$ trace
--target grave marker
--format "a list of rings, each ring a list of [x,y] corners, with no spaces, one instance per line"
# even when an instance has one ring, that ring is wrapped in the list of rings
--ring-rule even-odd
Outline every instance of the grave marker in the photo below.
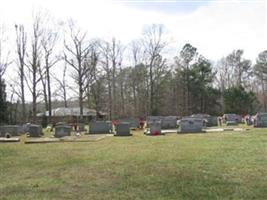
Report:
[[[131,136],[130,131],[130,123],[128,122],[122,122],[116,125],[116,136]]]
[[[13,137],[14,136],[19,136],[23,131],[22,132],[22,127],[17,125],[2,125],[4,126],[0,126],[0,137],[6,137],[8,135]]]
[[[72,130],[71,126],[61,125],[57,126],[55,128],[55,137],[59,138],[61,137],[70,136],[71,134],[71,130]]]
[[[139,119],[137,118],[129,118],[127,119],[122,119],[118,121],[121,122],[125,122],[130,123],[130,128],[135,129],[139,128]]]
[[[89,123],[89,134],[110,134],[112,130],[112,123],[109,121],[93,121]]]
[[[267,113],[257,113],[254,119],[254,127],[267,127]]]
[[[154,122],[149,122],[149,128],[147,128],[146,134],[149,135],[160,135],[162,134],[161,129],[161,121],[152,121]]]
[[[175,116],[165,116],[161,118],[161,129],[176,129],[177,127],[177,117]]]
[[[199,118],[187,117],[189,118],[182,118],[180,121],[179,128],[179,132],[184,133],[189,133],[202,132],[203,124],[203,119]]]
[[[42,127],[43,126],[39,125],[30,124],[29,126],[29,130],[28,130],[30,138],[31,137],[41,137],[41,135],[43,135],[42,131]]]

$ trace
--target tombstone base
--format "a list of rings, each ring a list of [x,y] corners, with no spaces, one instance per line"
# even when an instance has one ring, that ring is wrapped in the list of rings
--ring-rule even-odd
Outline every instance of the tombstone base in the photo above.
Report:
[[[20,142],[20,138],[15,137],[13,138],[5,138],[1,137],[0,140],[0,142]]]
[[[133,134],[128,134],[120,135],[114,134],[114,136],[124,137],[124,136],[128,137],[126,136],[133,136]]]

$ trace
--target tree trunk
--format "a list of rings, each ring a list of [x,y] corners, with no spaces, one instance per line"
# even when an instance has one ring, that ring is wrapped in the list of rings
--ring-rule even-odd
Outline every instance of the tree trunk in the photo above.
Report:
[[[47,72],[46,77],[47,75],[47,83],[48,99],[48,123],[51,123],[52,109],[51,93],[51,89],[50,78],[50,73],[49,66],[46,71]]]

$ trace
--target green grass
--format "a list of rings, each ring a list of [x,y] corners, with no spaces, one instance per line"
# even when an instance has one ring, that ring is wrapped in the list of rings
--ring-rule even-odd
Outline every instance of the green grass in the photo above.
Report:
[[[172,134],[154,137],[145,136],[139,132],[134,132],[134,137],[108,137],[98,142],[76,143],[32,144],[27,145],[22,143],[0,144],[0,199],[124,199],[236,199],[266,199],[267,195],[267,129],[254,129],[244,132],[233,132],[198,134]]]

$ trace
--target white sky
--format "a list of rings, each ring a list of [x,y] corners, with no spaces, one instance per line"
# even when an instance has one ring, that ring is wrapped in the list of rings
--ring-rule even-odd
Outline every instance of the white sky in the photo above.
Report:
[[[0,0],[0,22],[12,27],[14,23],[19,23],[30,24],[33,11],[42,8],[47,9],[56,18],[64,20],[71,18],[75,19],[81,27],[88,31],[90,36],[115,36],[124,42],[128,42],[132,39],[140,36],[144,25],[154,23],[162,23],[166,26],[171,43],[176,53],[187,41],[199,49],[199,52],[211,60],[215,60],[229,53],[235,49],[240,48],[245,50],[245,56],[254,60],[258,53],[266,49],[267,25],[266,15],[267,2],[264,0],[212,0],[207,4],[204,0],[174,1],[176,0],[158,1],[138,1],[134,4],[134,0],[123,1],[101,0],[67,0],[63,1],[59,0]],[[171,7],[172,5],[188,7],[197,4],[196,8],[188,11],[182,12],[182,8],[173,13],[173,11],[168,13],[168,9],[163,10],[143,9],[141,4],[161,7],[163,5]]]
[[[30,27],[33,10],[46,9],[57,19],[64,21],[70,18],[76,20],[80,27],[88,31],[88,37],[108,37],[115,36],[126,44],[132,40],[141,36],[144,25],[155,23],[160,23],[165,25],[170,43],[170,51],[167,57],[171,58],[175,56],[185,43],[189,42],[194,46],[198,48],[198,51],[208,59],[215,61],[230,53],[235,49],[244,49],[245,53],[244,56],[254,61],[260,51],[267,50],[267,1],[263,0],[210,0],[209,2],[202,0],[187,0],[147,1],[129,0],[125,1],[105,0],[48,0],[0,0],[0,24],[5,24],[9,33],[10,40],[14,40],[14,23],[22,23]],[[173,9],[169,9],[173,6],[178,6],[177,12]],[[194,4],[197,4],[194,8],[190,9]],[[151,3],[151,9],[148,8]]]

